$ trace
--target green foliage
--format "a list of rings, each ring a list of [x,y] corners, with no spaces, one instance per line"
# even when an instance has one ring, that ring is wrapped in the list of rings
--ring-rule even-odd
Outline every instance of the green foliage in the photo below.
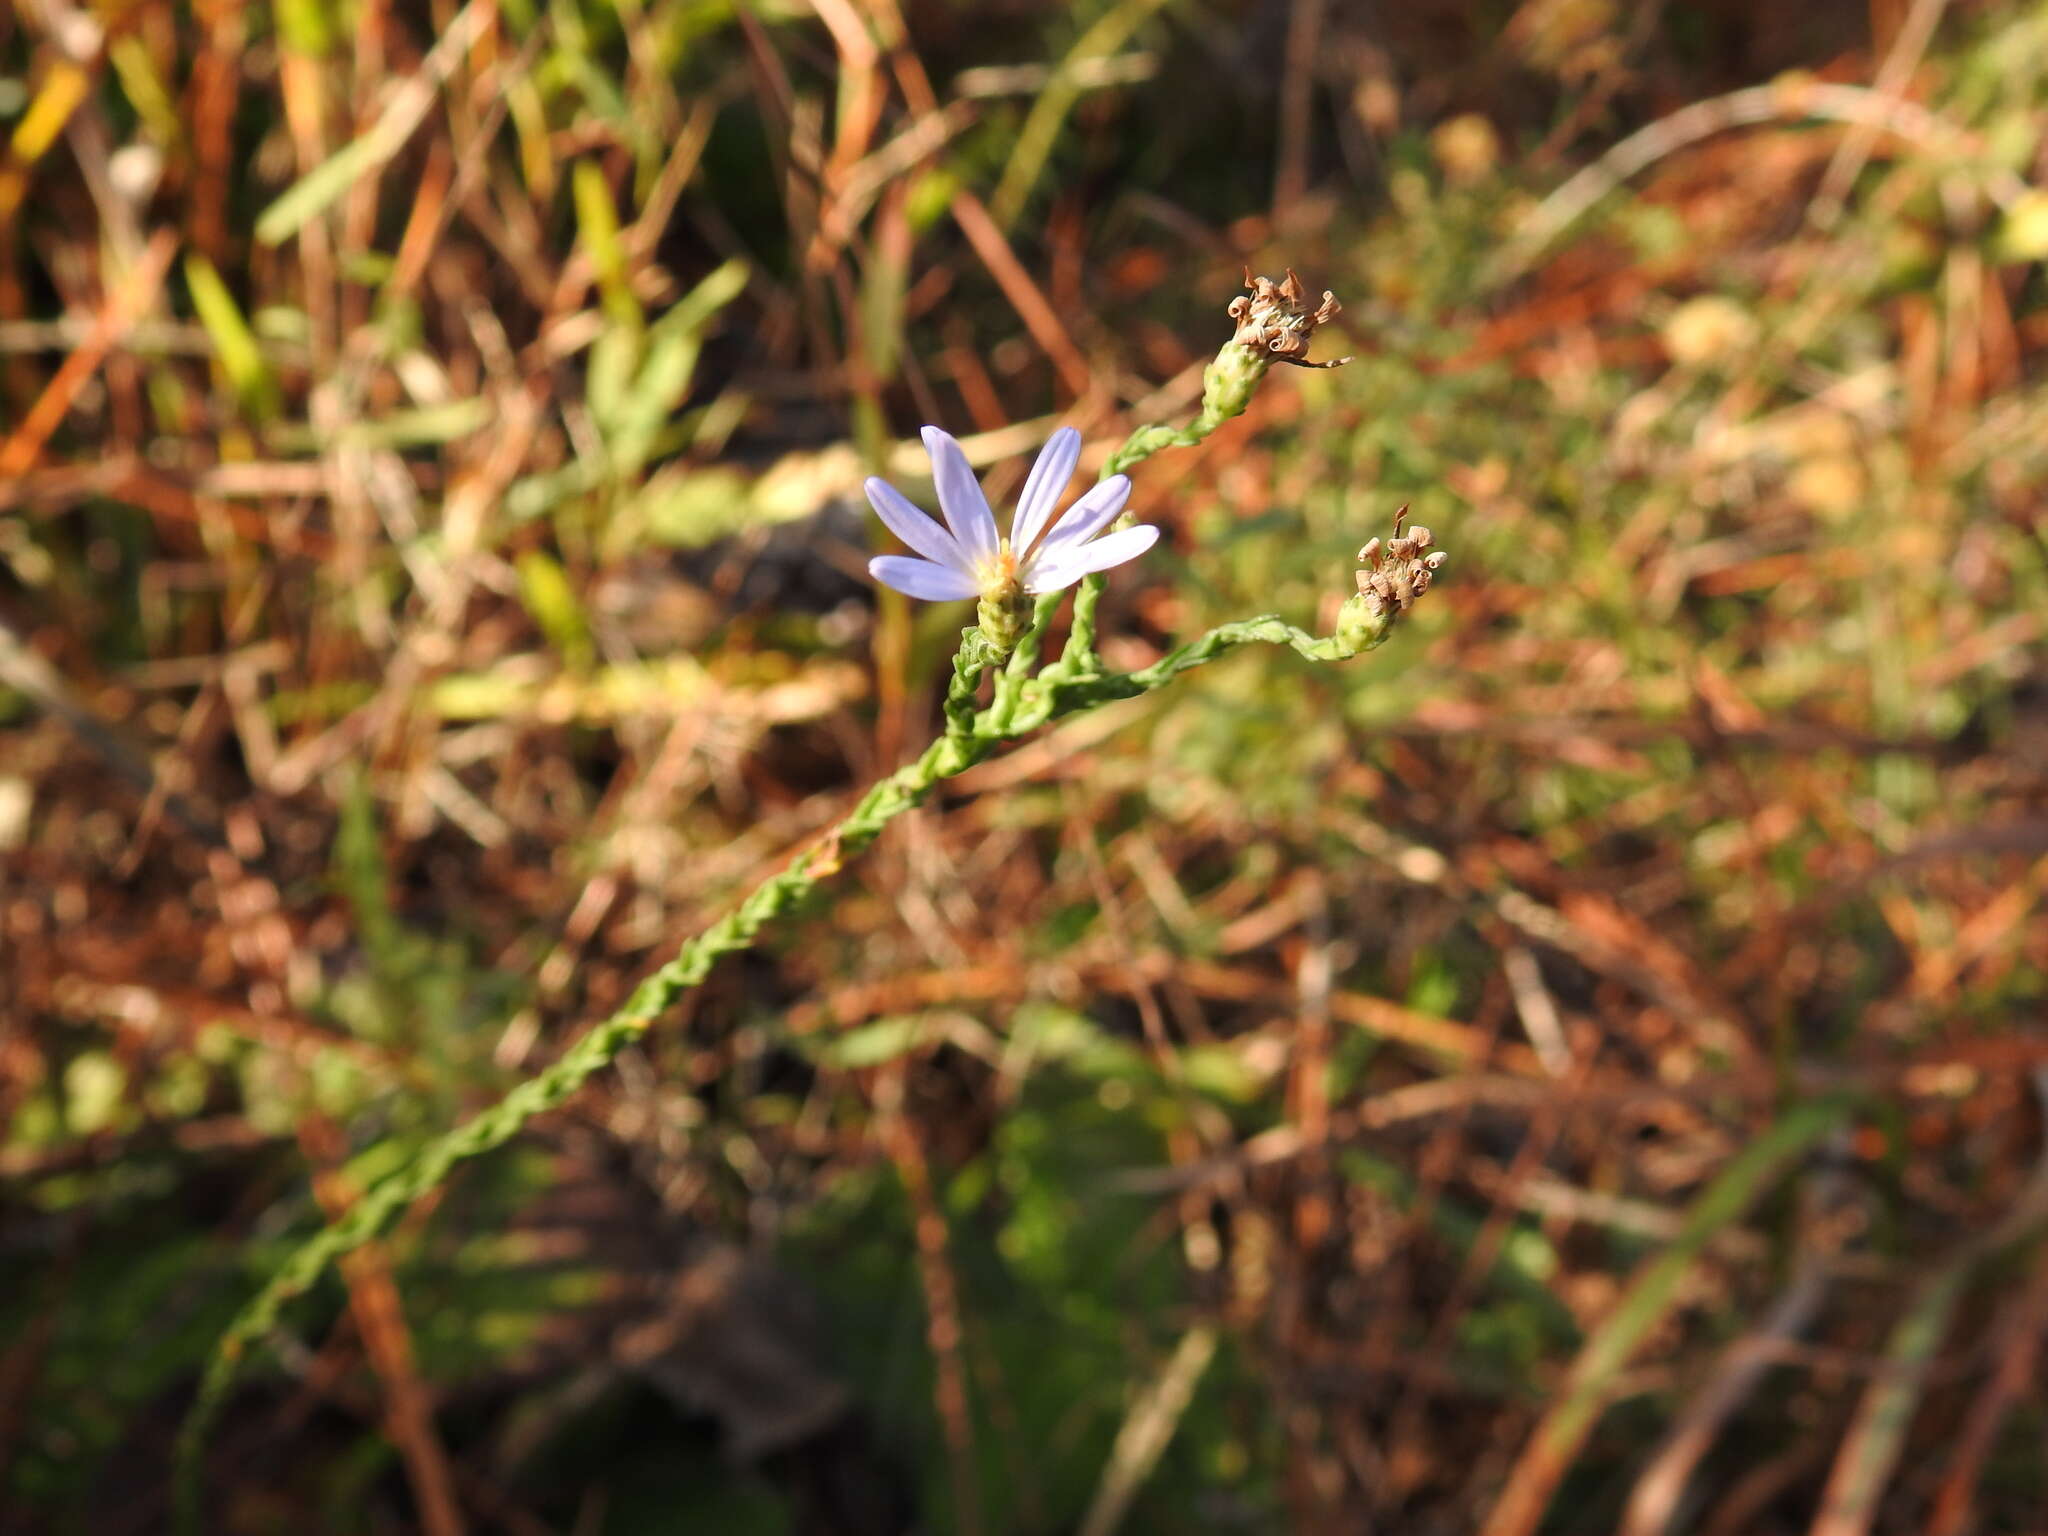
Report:
[[[976,628],[963,631],[945,704],[946,728],[915,762],[876,784],[826,836],[761,885],[639,986],[623,1008],[587,1033],[553,1065],[515,1085],[490,1109],[429,1143],[350,1208],[346,1215],[299,1248],[236,1318],[213,1356],[180,1440],[181,1519],[189,1527],[198,1519],[198,1458],[244,1353],[276,1326],[286,1303],[309,1288],[333,1262],[378,1237],[414,1202],[438,1188],[459,1163],[502,1146],[532,1117],[559,1104],[636,1040],[684,993],[701,982],[720,955],[747,948],[764,927],[792,912],[815,888],[874,840],[891,820],[922,803],[940,781],[975,765],[1000,745],[1065,716],[1150,692],[1240,646],[1255,642],[1288,646],[1312,661],[1343,661],[1386,638],[1391,615],[1370,635],[1318,639],[1271,616],[1220,626],[1135,673],[1104,672],[1093,652],[1093,601],[1101,591],[1100,578],[1085,578],[1067,644],[1058,660],[1033,673],[1042,639],[1062,594],[1040,597],[1031,629],[1007,657]],[[360,911],[383,933],[389,962],[398,945],[375,905],[380,896],[373,841],[359,822],[343,861]],[[1176,439],[1155,428],[1140,428],[1127,448],[1110,462],[1125,466]],[[978,685],[998,667],[990,705],[976,709]]]
[[[277,383],[262,355],[258,341],[213,265],[203,256],[195,253],[187,255],[184,270],[194,306],[211,340],[216,355],[244,410],[260,425],[276,417],[281,405]]]
[[[2041,538],[2041,19],[1994,5],[1940,35],[1873,150],[1794,111],[1667,154],[1609,189],[1510,287],[1489,280],[1573,159],[1673,85],[1624,27],[1475,175],[1439,155],[1420,103],[1534,93],[1524,28],[1603,8],[1518,6],[1439,77],[1333,9],[1308,76],[1222,10],[1131,0],[1067,11],[855,11],[876,45],[874,135],[841,158],[861,75],[813,6],[506,0],[502,27],[439,49],[410,14],[299,0],[193,49],[161,6],[122,13],[73,131],[48,111],[72,86],[33,16],[0,44],[0,237],[28,313],[0,316],[2,445],[122,276],[119,207],[150,231],[225,187],[214,234],[190,227],[166,296],[109,354],[0,507],[5,781],[30,793],[0,903],[9,1038],[0,1054],[0,1350],[13,1397],[0,1525],[75,1529],[126,1478],[153,1517],[157,1456],[207,1359],[209,1394],[224,1528],[355,1529],[405,1508],[413,1486],[332,1261],[373,1243],[458,1468],[490,1467],[556,1529],[783,1531],[789,1501],[606,1353],[649,1231],[745,1239],[817,1295],[829,1360],[937,1530],[965,1528],[958,1487],[979,1484],[987,1536],[1079,1528],[1147,1382],[1194,1328],[1222,1339],[1120,1530],[1266,1529],[1344,1518],[1472,1530],[1500,1493],[1516,1446],[1563,1464],[1546,1529],[1619,1525],[1619,1501],[1809,1257],[1841,1243],[1810,1359],[1894,1358],[1870,1379],[1789,1362],[1723,1422],[1699,1500],[1726,1466],[1787,1465],[1806,1511],[1839,1452],[1882,1528],[1919,1519],[2023,1310],[2035,1248],[1986,1249],[2037,1151],[2023,1026],[2048,998],[2033,829],[2048,547]],[[981,196],[1095,373],[1094,412],[1170,378],[1244,258],[1297,264],[1344,295],[1348,369],[1267,380],[1260,411],[1143,428],[1105,465],[1138,469],[1170,537],[1130,586],[1083,588],[1063,651],[1054,603],[1010,657],[942,607],[870,615],[834,516],[924,414],[965,419],[975,367],[1021,416],[1068,397],[953,213]],[[1446,589],[1403,620],[1372,667],[1268,612],[1325,628],[1360,543],[1403,505],[1457,553]],[[2039,1404],[2018,1398],[1973,1487],[1983,1529],[2040,1506]],[[1267,124],[1306,80],[1313,181],[1351,166],[1342,203],[1274,209]],[[936,1401],[929,1211],[957,1285],[969,1453]],[[110,131],[168,169],[139,202],[77,178]],[[1695,61],[1731,44],[1704,14],[1673,8],[1650,51]],[[823,595],[731,599],[795,546]],[[899,1113],[927,1148],[927,1206],[877,1133]],[[333,1155],[358,1201],[331,1227],[307,1182]],[[652,1197],[576,1229],[579,1179]],[[1809,196],[1837,159],[1857,170],[1834,225]],[[936,809],[847,879],[836,872],[921,802]],[[821,209],[880,170],[840,235],[821,240]],[[1244,93],[1191,101],[1205,59]],[[943,111],[895,106],[914,64]],[[1846,1169],[1839,1221],[1802,1213]],[[306,1416],[243,1461],[281,1403]],[[1564,1059],[1535,1055],[1548,1002]],[[292,963],[267,968],[273,911]]]

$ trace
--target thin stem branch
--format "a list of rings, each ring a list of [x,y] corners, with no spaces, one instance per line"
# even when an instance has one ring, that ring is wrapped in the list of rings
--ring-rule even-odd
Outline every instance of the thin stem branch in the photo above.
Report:
[[[646,1031],[682,994],[702,982],[720,957],[747,948],[765,926],[793,912],[813,891],[877,838],[888,823],[925,800],[938,784],[985,759],[999,747],[1060,718],[1162,687],[1183,673],[1251,642],[1286,645],[1313,662],[1345,660],[1383,641],[1392,614],[1318,638],[1269,615],[1219,627],[1133,673],[1104,673],[1093,644],[1102,579],[1091,575],[1080,584],[1069,639],[1058,661],[1039,670],[1044,637],[1061,601],[1058,593],[1039,597],[1028,629],[1009,651],[977,626],[964,629],[943,704],[944,730],[916,760],[873,785],[840,822],[647,977],[617,1012],[579,1038],[551,1066],[512,1087],[497,1103],[431,1143],[294,1251],[231,1322],[215,1350],[180,1433],[175,1474],[180,1528],[198,1530],[204,1445],[245,1355],[276,1328],[286,1304],[309,1289],[330,1265],[382,1235],[408,1207],[447,1178],[457,1164],[502,1146],[532,1117],[558,1106]],[[1193,445],[1241,410],[1266,366],[1266,357],[1232,342],[1208,368],[1203,411],[1184,428],[1155,423],[1135,430],[1103,468],[1107,479],[1165,447]],[[991,704],[977,709],[980,683],[995,672]]]
[[[1051,666],[1034,678],[1002,676],[994,703],[977,712],[972,704],[979,681],[1002,657],[976,627],[964,631],[945,705],[946,728],[918,759],[872,786],[841,821],[711,927],[683,943],[674,958],[643,980],[620,1010],[582,1036],[551,1066],[512,1087],[498,1103],[424,1147],[412,1162],[370,1189],[344,1215],[300,1245],[231,1323],[216,1350],[179,1437],[179,1502],[188,1529],[196,1515],[201,1452],[245,1353],[277,1326],[285,1304],[311,1287],[329,1265],[384,1233],[411,1204],[445,1180],[457,1164],[502,1146],[532,1117],[560,1105],[707,975],[720,957],[749,947],[762,928],[796,908],[811,892],[876,839],[888,823],[924,801],[939,783],[982,761],[998,747],[1064,717],[1161,688],[1185,672],[1249,643],[1283,644],[1318,663],[1345,659],[1372,645],[1315,637],[1270,615],[1216,628],[1138,672],[1068,675]],[[1042,620],[1027,639],[1042,635]]]
[[[1235,343],[1206,370],[1203,409],[1183,428],[1156,423],[1138,427],[1104,463],[1101,480],[1125,472],[1163,448],[1195,446],[1243,409],[1241,397],[1234,402],[1231,391],[1218,387],[1218,374],[1226,372],[1226,357],[1235,347]],[[1055,669],[1065,675],[1081,675],[1101,670],[1096,652],[1097,610],[1107,580],[1101,573],[1084,575],[1076,592],[1070,633]],[[1254,367],[1253,382],[1266,366],[1246,353],[1237,362],[1238,368]]]

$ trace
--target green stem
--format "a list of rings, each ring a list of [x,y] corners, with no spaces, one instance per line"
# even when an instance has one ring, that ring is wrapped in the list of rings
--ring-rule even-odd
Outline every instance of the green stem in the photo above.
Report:
[[[720,956],[747,948],[764,926],[790,913],[810,892],[876,839],[889,822],[922,802],[937,784],[984,759],[999,746],[1064,716],[1150,691],[1247,643],[1285,644],[1313,662],[1344,660],[1381,642],[1386,627],[1317,638],[1270,615],[1219,627],[1135,673],[1104,673],[1094,647],[1101,576],[1082,580],[1067,643],[1057,663],[1037,669],[1045,633],[1061,599],[1057,593],[1038,598],[1029,627],[1009,653],[978,626],[964,629],[943,706],[945,728],[918,759],[872,786],[838,824],[641,983],[619,1011],[574,1042],[553,1065],[514,1086],[497,1103],[423,1148],[410,1163],[371,1188],[345,1214],[298,1247],[230,1323],[216,1349],[180,1432],[175,1473],[180,1529],[198,1530],[204,1444],[246,1353],[277,1326],[286,1304],[309,1289],[331,1264],[383,1234],[408,1207],[447,1178],[457,1164],[503,1145],[532,1117],[560,1104],[637,1038],[686,991],[702,982]],[[1202,412],[1184,428],[1155,424],[1135,430],[1104,466],[1103,478],[1122,472],[1165,447],[1194,445],[1241,410],[1266,361],[1233,341],[1210,367]],[[991,704],[977,711],[977,692],[983,676],[1000,666]]]
[[[973,732],[977,692],[981,676],[1002,658],[1000,650],[979,628],[970,626],[962,631],[960,648],[956,653],[943,707],[947,735],[965,735]]]
[[[1035,679],[1001,676],[996,701],[978,713],[972,706],[980,678],[1003,657],[975,627],[964,631],[945,705],[946,728],[918,759],[871,787],[840,822],[710,928],[683,943],[675,957],[643,981],[619,1011],[581,1037],[550,1067],[511,1088],[499,1102],[420,1150],[411,1163],[368,1190],[344,1215],[299,1246],[233,1320],[217,1346],[180,1434],[177,1471],[181,1524],[196,1530],[203,1445],[246,1352],[276,1327],[286,1303],[309,1289],[330,1264],[385,1233],[402,1212],[444,1180],[457,1164],[503,1145],[533,1116],[557,1106],[648,1029],[682,994],[702,981],[720,957],[748,947],[763,927],[791,911],[815,888],[876,839],[889,822],[921,803],[938,783],[983,760],[999,746],[1066,716],[1161,688],[1183,673],[1250,643],[1285,644],[1313,662],[1343,660],[1373,645],[1311,636],[1271,615],[1219,627],[1136,672],[1072,675],[1049,667]],[[1040,637],[1048,612],[1044,604],[1028,639]]]
[[[1124,473],[1163,448],[1196,446],[1228,420],[1242,413],[1252,392],[1269,367],[1269,359],[1234,340],[1226,345],[1206,370],[1202,410],[1182,428],[1158,422],[1136,428],[1103,465],[1101,479]],[[1070,633],[1055,669],[1063,675],[1083,675],[1100,671],[1100,662],[1096,652],[1097,610],[1107,579],[1099,573],[1083,576],[1076,593]]]
[[[1059,672],[1083,675],[1100,671],[1100,661],[1095,648],[1097,625],[1097,609],[1106,584],[1106,577],[1099,572],[1083,576],[1076,592],[1069,635],[1057,664]]]

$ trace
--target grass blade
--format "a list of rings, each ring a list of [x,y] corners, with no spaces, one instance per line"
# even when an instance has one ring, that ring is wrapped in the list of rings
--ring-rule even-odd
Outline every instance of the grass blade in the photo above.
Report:
[[[1788,1113],[1740,1152],[1693,1203],[1677,1241],[1639,1269],[1610,1319],[1589,1339],[1571,1368],[1563,1397],[1536,1428],[1482,1530],[1482,1536],[1529,1536],[1538,1526],[1554,1492],[1614,1390],[1616,1380],[1640,1346],[1675,1305],[1681,1285],[1714,1235],[1743,1216],[1797,1158],[1835,1127],[1849,1109],[1845,1100],[1809,1102]]]

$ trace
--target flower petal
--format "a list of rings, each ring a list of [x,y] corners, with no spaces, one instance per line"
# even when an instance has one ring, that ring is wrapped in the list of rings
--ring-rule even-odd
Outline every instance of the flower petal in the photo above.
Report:
[[[1073,546],[1092,537],[1122,512],[1132,485],[1127,476],[1117,475],[1098,483],[1069,508],[1046,538],[1043,548],[1048,553]]]
[[[993,515],[962,449],[954,438],[937,427],[926,426],[921,433],[931,459],[941,512],[971,565],[984,565],[994,562],[998,552],[998,535]]]
[[[1132,559],[1150,549],[1159,537],[1159,528],[1151,525],[1140,525],[1112,533],[1094,541],[1076,545],[1070,543],[1055,550],[1043,550],[1023,574],[1023,585],[1027,593],[1037,595],[1059,590],[1073,584],[1084,575],[1104,570]]]
[[[872,507],[888,529],[915,551],[933,561],[966,571],[968,562],[954,537],[885,481],[872,477],[865,481],[864,489]]]
[[[973,578],[951,566],[903,556],[881,556],[870,559],[869,570],[875,580],[907,595],[926,600],[939,601],[969,598],[979,596],[979,585]]]
[[[1020,495],[1013,521],[1011,540],[1012,549],[1021,553],[1029,550],[1056,508],[1061,495],[1072,476],[1082,444],[1081,434],[1073,427],[1062,427],[1052,435],[1039,453]]]

